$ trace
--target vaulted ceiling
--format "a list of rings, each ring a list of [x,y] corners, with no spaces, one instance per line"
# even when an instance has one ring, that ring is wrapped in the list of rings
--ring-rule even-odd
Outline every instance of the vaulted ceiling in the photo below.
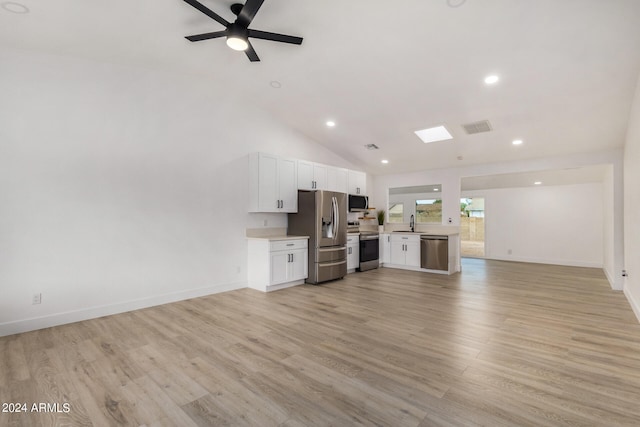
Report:
[[[53,0],[47,1],[21,0],[0,3],[0,47],[34,50],[101,61],[197,75],[220,91],[221,97],[235,96],[269,112],[274,117],[371,173],[381,174],[560,155],[609,149],[623,146],[631,101],[640,70],[640,1],[634,0],[365,0],[337,1],[266,0],[252,24],[253,28],[305,37],[301,46],[258,40],[252,42],[262,62],[250,63],[243,53],[230,50],[221,39],[190,43],[183,36],[221,30],[222,26],[180,0]],[[454,139],[424,145],[413,131],[437,125],[446,125]],[[200,0],[228,20],[233,20],[229,0]],[[468,135],[461,125],[488,119],[492,131]],[[28,7],[29,13],[12,13],[16,2]],[[496,84],[486,85],[483,79],[492,73],[500,78]],[[332,129],[325,125],[327,119],[337,122]],[[375,144],[379,150],[366,150],[366,144]],[[513,139],[521,139],[524,144],[512,146]]]

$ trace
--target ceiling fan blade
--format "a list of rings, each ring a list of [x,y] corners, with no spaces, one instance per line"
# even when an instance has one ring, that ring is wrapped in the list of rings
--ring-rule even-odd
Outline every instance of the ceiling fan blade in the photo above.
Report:
[[[263,4],[264,0],[247,0],[245,4],[238,15],[236,22],[246,28],[251,23],[262,4]]]
[[[303,38],[299,37],[280,34],[256,30],[249,29],[248,32],[249,37],[251,37],[266,40],[281,42],[300,45],[302,44]]]
[[[224,31],[220,31],[200,34],[196,35],[188,36],[184,37],[189,41],[194,42],[222,37],[227,35],[227,30],[222,30]]]
[[[258,56],[251,43],[248,40],[248,47],[245,51],[245,53],[251,62],[259,62],[260,60]]]
[[[204,14],[208,16],[225,27],[229,25],[229,22],[217,14],[206,7],[196,0],[183,0],[187,3]]]

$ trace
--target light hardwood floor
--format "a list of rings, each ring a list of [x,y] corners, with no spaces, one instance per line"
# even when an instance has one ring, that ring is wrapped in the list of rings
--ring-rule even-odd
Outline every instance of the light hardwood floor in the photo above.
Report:
[[[622,293],[612,292],[601,270],[465,259],[461,275],[445,276],[387,269],[349,275],[346,279],[320,286],[305,285],[268,294],[246,289],[28,333],[0,338],[0,402],[45,402],[71,405],[68,413],[0,413],[0,426],[108,425],[185,426],[325,426],[375,425],[384,426],[560,426],[565,425],[640,426],[640,327]]]

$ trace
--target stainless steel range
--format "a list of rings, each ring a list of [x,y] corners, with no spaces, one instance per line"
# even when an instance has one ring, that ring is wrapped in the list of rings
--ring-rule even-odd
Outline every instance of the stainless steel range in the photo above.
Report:
[[[379,233],[372,231],[360,231],[360,242],[359,251],[360,261],[358,271],[365,271],[378,268],[379,266]]]

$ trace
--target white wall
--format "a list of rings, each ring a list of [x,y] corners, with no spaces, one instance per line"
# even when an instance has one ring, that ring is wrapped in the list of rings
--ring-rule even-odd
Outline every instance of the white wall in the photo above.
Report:
[[[640,78],[639,78],[630,118],[624,153],[624,196],[625,204],[624,208],[625,214],[625,262],[624,267],[628,273],[628,277],[624,281],[624,291],[634,310],[636,315],[640,321],[640,198],[640,143]]]
[[[485,197],[485,258],[494,259],[603,268],[603,196],[602,183],[588,184],[498,189],[475,191],[474,195]]]
[[[211,80],[14,50],[0,50],[0,267],[0,335],[246,286],[247,256],[246,227],[261,227],[265,218],[271,226],[286,226],[285,214],[248,214],[248,153],[259,150],[346,167],[352,166],[321,146],[275,123],[267,114],[238,104],[233,93],[218,92]],[[42,292],[42,305],[31,305],[32,294]]]

